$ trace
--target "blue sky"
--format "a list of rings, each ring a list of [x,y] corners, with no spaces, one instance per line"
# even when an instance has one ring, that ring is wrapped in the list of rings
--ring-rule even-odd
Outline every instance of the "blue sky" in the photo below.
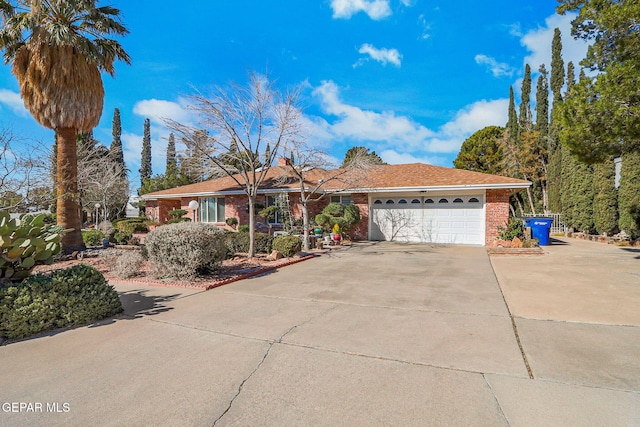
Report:
[[[120,41],[133,59],[132,65],[117,64],[115,79],[105,74],[105,106],[100,124],[93,133],[105,146],[111,143],[111,122],[114,107],[121,110],[125,156],[134,183],[138,177],[144,118],[152,119],[153,174],[163,173],[167,131],[163,126],[162,118],[189,121],[185,106],[194,87],[202,90],[231,81],[245,84],[249,71],[266,72],[283,89],[300,85],[309,139],[340,161],[349,147],[360,145],[373,149],[388,163],[422,162],[451,167],[464,139],[485,126],[506,124],[509,88],[512,84],[518,98],[525,62],[536,71],[542,62],[549,68],[553,28],[562,29],[565,63],[571,60],[577,64],[586,52],[585,44],[570,37],[570,16],[555,15],[556,0],[495,0],[487,3],[474,0],[326,0],[310,1],[278,0],[190,1],[178,4],[166,0],[106,1],[120,10],[131,33]],[[9,127],[21,137],[51,145],[54,133],[39,126],[22,106],[17,83],[8,65],[0,65],[0,126]]]

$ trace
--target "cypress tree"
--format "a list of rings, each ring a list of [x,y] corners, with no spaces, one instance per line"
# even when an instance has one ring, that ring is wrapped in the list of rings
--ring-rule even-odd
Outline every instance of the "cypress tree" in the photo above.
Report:
[[[143,184],[146,179],[151,178],[152,174],[151,146],[150,124],[150,120],[147,118],[144,123],[144,129],[142,150],[141,157],[141,165],[139,171],[141,184]]]
[[[554,104],[558,101],[562,101],[561,89],[564,84],[565,78],[564,62],[561,55],[562,49],[561,33],[559,28],[554,28],[554,35],[552,43],[551,77],[550,85],[553,96]]]
[[[541,140],[546,141],[548,135],[549,119],[548,108],[549,110],[548,93],[548,82],[547,71],[544,64],[542,64],[539,69],[540,75],[537,80],[536,103],[536,123],[535,130],[539,132]]]
[[[572,61],[570,61],[567,66],[567,93],[572,89],[575,83],[575,69],[574,65]]]
[[[573,216],[574,206],[574,202],[571,184],[572,184],[572,178],[577,166],[577,161],[564,144],[560,144],[559,150],[561,154],[560,197],[562,218],[564,223],[567,227],[574,227]]]
[[[507,138],[513,142],[517,141],[518,137],[518,119],[515,104],[514,92],[512,87],[510,87],[509,105],[508,114],[508,122],[506,126],[507,134]]]
[[[594,196],[593,205],[595,230],[600,234],[613,235],[617,230],[618,223],[617,210],[617,196],[615,186],[615,164],[613,158],[609,158],[605,162],[593,165],[593,176]]]
[[[571,189],[573,201],[573,210],[572,217],[575,230],[585,233],[591,233],[594,227],[593,203],[594,197],[593,166],[582,162],[576,162],[576,166],[572,175]]]
[[[522,91],[520,109],[519,126],[520,124],[520,132],[528,132],[532,130],[532,121],[530,104],[531,84],[531,69],[528,63],[525,67],[525,72],[522,84]]]
[[[165,176],[177,176],[178,172],[176,153],[175,137],[173,133],[169,134],[166,153],[166,167]]]
[[[124,160],[123,150],[121,138],[122,129],[121,124],[120,112],[118,108],[115,107],[112,122],[112,134],[113,138],[112,142],[110,146],[110,154],[111,158],[121,165],[123,171],[126,171]]]
[[[640,237],[640,152],[636,151],[630,151],[622,154],[622,160],[619,191],[618,197],[619,209],[619,228],[633,238]]]

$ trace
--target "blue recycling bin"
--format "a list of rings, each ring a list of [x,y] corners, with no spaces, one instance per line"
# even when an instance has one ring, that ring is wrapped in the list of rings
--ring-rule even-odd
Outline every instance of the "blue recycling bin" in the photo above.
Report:
[[[538,239],[540,246],[545,246],[549,245],[549,239],[550,231],[553,220],[553,218],[547,217],[531,217],[523,219],[525,227],[530,227],[532,231],[532,238]]]

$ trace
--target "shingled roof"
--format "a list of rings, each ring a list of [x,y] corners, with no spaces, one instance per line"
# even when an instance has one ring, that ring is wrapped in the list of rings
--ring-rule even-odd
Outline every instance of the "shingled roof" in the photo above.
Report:
[[[532,184],[528,181],[507,177],[476,172],[417,163],[411,164],[383,165],[374,166],[362,173],[362,177],[356,181],[351,179],[349,189],[361,192],[399,191],[473,188],[478,189],[505,188],[526,188]],[[146,194],[141,197],[148,200],[189,196],[225,194],[237,194],[243,192],[243,187],[238,185],[233,178],[227,176],[207,181]],[[284,180],[280,179],[287,174],[288,166],[273,166],[269,170],[261,186],[261,192],[278,191],[294,191],[299,189],[299,184],[294,179]],[[333,170],[313,169],[306,172],[307,187],[315,185],[320,179],[328,182],[322,189],[329,191],[345,188],[342,180],[330,181],[328,179],[343,170]]]

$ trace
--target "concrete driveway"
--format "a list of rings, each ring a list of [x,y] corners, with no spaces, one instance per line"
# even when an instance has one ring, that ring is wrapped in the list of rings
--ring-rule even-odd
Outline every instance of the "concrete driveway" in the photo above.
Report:
[[[358,245],[264,275],[205,292],[119,286],[127,315],[95,325],[0,347],[0,425],[534,425],[631,425],[640,423],[638,325],[606,325],[610,330],[590,332],[583,323],[558,322],[543,316],[524,315],[526,286],[520,286],[520,275],[527,276],[540,259],[552,259],[555,246],[546,257],[493,259],[494,270],[484,248],[379,243]],[[568,369],[572,349],[599,352],[600,357],[583,366]],[[11,403],[42,403],[43,412],[12,412]],[[505,288],[506,299],[519,308],[509,311],[495,273]],[[518,269],[519,275],[510,275],[510,269]],[[631,304],[627,296],[621,304]]]

